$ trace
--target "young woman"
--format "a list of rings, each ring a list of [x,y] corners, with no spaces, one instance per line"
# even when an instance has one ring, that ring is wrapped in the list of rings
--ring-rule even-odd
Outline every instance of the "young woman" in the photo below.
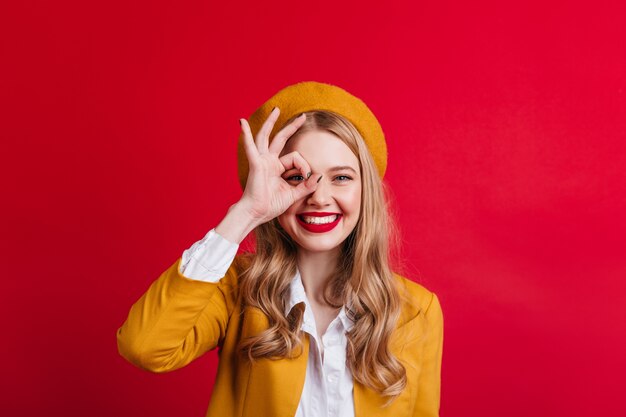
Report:
[[[337,86],[307,81],[286,87],[270,99],[247,120],[241,119],[239,173],[244,193],[219,224],[190,248],[152,284],[145,294],[133,305],[126,321],[117,332],[119,353],[138,367],[154,372],[165,372],[181,368],[209,350],[219,347],[219,367],[207,416],[360,416],[439,416],[440,377],[444,321],[436,294],[391,271],[388,258],[390,225],[382,185],[386,164],[386,143],[378,121],[362,101]],[[257,251],[237,255],[238,245],[253,230]],[[274,136],[274,125],[282,127]]]

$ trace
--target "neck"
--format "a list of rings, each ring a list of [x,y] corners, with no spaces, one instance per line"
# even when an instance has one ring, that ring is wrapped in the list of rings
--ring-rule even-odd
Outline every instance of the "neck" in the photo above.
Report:
[[[336,250],[325,252],[311,252],[300,249],[297,254],[297,261],[298,267],[307,296],[311,302],[314,302],[322,305],[326,304],[323,297],[323,291],[335,271],[340,251],[338,247]]]

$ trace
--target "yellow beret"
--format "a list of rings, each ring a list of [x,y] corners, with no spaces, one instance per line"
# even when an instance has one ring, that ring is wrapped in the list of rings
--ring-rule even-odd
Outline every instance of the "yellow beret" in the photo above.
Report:
[[[282,127],[291,117],[307,111],[320,110],[325,110],[337,113],[344,117],[352,123],[363,137],[377,167],[380,178],[384,178],[387,162],[387,149],[384,134],[378,121],[372,112],[363,101],[339,87],[325,83],[309,81],[287,86],[274,95],[252,114],[248,120],[254,139],[274,107],[279,107],[280,114],[270,135],[270,144],[278,128]],[[243,143],[243,133],[240,131],[238,146],[238,170],[241,186],[245,190],[249,167]]]

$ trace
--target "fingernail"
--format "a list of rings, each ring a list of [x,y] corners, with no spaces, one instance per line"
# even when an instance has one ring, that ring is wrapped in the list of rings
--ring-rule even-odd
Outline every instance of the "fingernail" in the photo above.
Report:
[[[312,175],[312,172],[308,172],[307,175],[307,179],[311,177],[310,176]]]
[[[322,178],[323,175],[321,175],[317,181],[318,184]]]
[[[274,107],[273,108],[271,112],[272,114],[274,112],[277,107],[276,106]]]

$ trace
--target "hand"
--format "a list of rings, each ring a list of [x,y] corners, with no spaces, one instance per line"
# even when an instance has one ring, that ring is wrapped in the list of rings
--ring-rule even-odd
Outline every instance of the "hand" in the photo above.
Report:
[[[302,114],[276,134],[272,142],[269,146],[269,136],[280,113],[278,108],[273,109],[254,140],[247,120],[241,119],[244,147],[249,164],[249,172],[245,189],[240,203],[258,224],[264,223],[280,215],[299,199],[315,191],[318,180],[321,176],[311,176],[311,170],[307,161],[296,151],[279,157],[286,142],[306,120],[306,115]],[[298,170],[305,179],[295,187],[283,179],[281,175],[287,170],[294,168]]]

